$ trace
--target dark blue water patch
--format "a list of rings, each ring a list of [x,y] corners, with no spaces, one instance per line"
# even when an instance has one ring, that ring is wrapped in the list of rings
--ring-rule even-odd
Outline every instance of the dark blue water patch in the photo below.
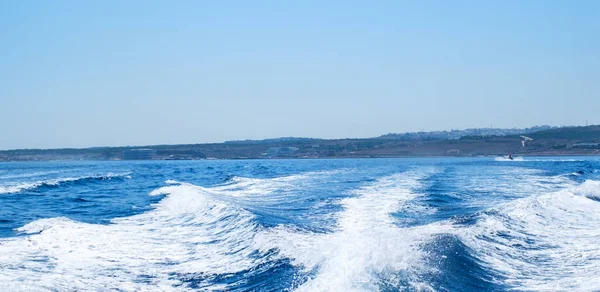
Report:
[[[585,197],[593,201],[600,202],[600,196],[592,195],[588,195]]]
[[[91,202],[91,200],[80,197],[77,197],[70,200],[73,202],[76,203],[86,203]]]
[[[449,220],[453,221],[470,215],[475,214],[481,210],[481,207],[468,205],[465,201],[460,199],[454,194],[447,195],[440,195],[423,197],[416,199],[410,203],[417,210],[403,210],[392,213],[392,216],[398,220],[394,224],[399,227],[409,227],[427,225],[435,222],[439,222]],[[424,212],[420,210],[425,210]]]
[[[228,286],[224,289],[215,291],[291,291],[290,287],[295,287],[302,284],[302,279],[306,279],[306,277],[300,277],[297,275],[304,273],[292,265],[288,259],[278,259],[276,260],[271,260],[256,266],[251,269],[236,273],[214,274],[199,273],[181,274],[172,274],[171,278],[182,282],[181,286],[192,289],[204,290],[216,284]]]
[[[460,240],[456,235],[446,234],[436,236],[436,238],[422,247],[427,253],[425,260],[428,266],[433,267],[433,269],[419,276],[437,291],[505,291],[507,288],[500,284],[504,279],[502,276],[487,268],[477,259],[476,255],[477,251],[471,249],[464,244]]]
[[[148,284],[152,284],[156,278],[154,275],[144,274],[140,274],[142,275],[138,275],[135,281],[135,282],[139,283]]]
[[[137,183],[126,181],[122,181],[116,184],[124,188],[120,189],[98,184],[74,187],[56,188],[48,188],[42,192],[38,190],[0,196],[0,204],[11,208],[0,208],[0,218],[10,218],[5,222],[0,222],[0,237],[17,236],[15,229],[38,219],[58,217],[66,217],[75,221],[97,224],[108,224],[113,218],[130,216],[146,212],[149,206],[160,201],[164,196],[148,196],[149,192],[154,189],[154,185],[146,189],[132,189],[123,195],[124,190]]]
[[[600,160],[594,159],[588,159],[584,157],[557,157],[555,158],[540,158],[539,161],[535,161],[527,162],[526,164],[529,168],[536,169],[543,171],[546,175],[551,176],[565,175],[576,182],[582,182],[588,179],[598,179],[600,175],[598,171],[600,168]]]
[[[407,227],[430,224],[434,222],[442,221],[452,219],[457,216],[462,216],[465,214],[471,214],[481,209],[468,203],[471,196],[464,194],[464,190],[456,183],[455,178],[460,175],[456,166],[445,166],[443,170],[420,180],[422,186],[412,191],[422,194],[422,195],[408,203],[414,208],[406,208],[392,214],[398,220],[396,225],[400,227]]]
[[[370,183],[378,181],[374,178],[370,178],[366,177],[368,178],[363,178],[356,180],[348,180],[344,181],[344,183],[351,184],[357,184]]]
[[[273,174],[273,171],[268,167],[264,165],[260,164],[253,166],[251,171],[254,175],[261,176],[268,176],[269,174]]]
[[[255,215],[258,223],[267,228],[283,225],[290,226],[300,229],[307,230],[314,232],[331,232],[335,226],[335,220],[330,216],[343,211],[343,207],[338,203],[340,198],[344,198],[348,195],[339,193],[323,196],[324,192],[318,193],[318,197],[315,197],[316,192],[309,192],[304,195],[300,194],[294,198],[284,199],[280,201],[262,202],[237,202],[237,204]]]
[[[13,229],[15,228],[16,223],[14,220],[8,219],[0,219],[0,237],[4,237],[8,234],[11,234]]]
[[[592,161],[584,161],[573,167],[573,172],[569,173],[568,177],[572,180],[579,183],[583,182],[589,179],[598,179],[599,176],[598,169],[600,169],[600,163]]]
[[[323,222],[324,220],[319,220],[315,219],[316,215],[313,214],[311,218],[302,217],[302,215],[290,216],[290,214],[286,212],[281,212],[269,211],[264,209],[258,210],[254,209],[253,212],[255,214],[257,222],[263,227],[270,228],[282,225],[289,226],[299,230],[308,231],[314,233],[325,233],[332,232],[335,227],[335,221],[331,220],[328,222]],[[301,214],[307,211],[303,209],[290,210]]]
[[[232,174],[223,174],[223,180],[222,178],[223,183],[229,183],[233,181],[237,176],[236,176]]]

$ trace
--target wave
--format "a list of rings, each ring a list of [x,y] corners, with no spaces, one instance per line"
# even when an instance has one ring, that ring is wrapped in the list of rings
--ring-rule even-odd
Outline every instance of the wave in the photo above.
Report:
[[[574,186],[577,183],[571,179],[568,175],[559,175],[549,176],[542,170],[517,167],[508,167],[504,166],[500,167],[491,168],[486,172],[475,173],[463,172],[456,173],[451,176],[444,176],[438,179],[444,184],[441,189],[450,190],[451,192],[442,195],[447,196],[453,191],[458,191],[460,195],[458,199],[466,206],[474,207],[480,209],[486,209],[508,201],[520,198],[528,197],[536,193],[548,193]],[[469,178],[456,182],[455,176]]]
[[[306,200],[304,189],[335,179],[336,172],[315,172],[268,179],[233,177],[225,184],[212,187],[204,187],[168,179],[166,185],[151,192],[152,196],[164,196],[145,213],[114,219],[107,225],[81,223],[65,218],[38,219],[18,229],[25,235],[0,240],[0,290],[156,290],[252,290],[268,281],[272,290],[331,291],[413,290],[430,291],[469,286],[450,286],[447,279],[465,280],[462,270],[469,264],[469,271],[489,272],[492,276],[476,274],[476,279],[524,290],[593,290],[600,274],[600,250],[597,246],[600,218],[600,182],[590,181],[575,185],[564,177],[545,177],[535,170],[509,168],[505,174],[506,180],[501,188],[491,187],[490,192],[510,192],[510,186],[522,188],[517,198],[476,214],[468,224],[454,218],[415,226],[402,221],[410,219],[392,215],[399,212],[426,216],[441,211],[422,203],[426,181],[439,173],[438,169],[420,168],[366,182],[335,200],[338,209],[327,202],[333,224],[332,230],[321,232],[285,223],[267,226],[260,219],[260,211],[274,217],[288,212],[285,206],[298,206],[296,200]],[[545,194],[526,196],[540,190]],[[275,276],[286,271],[286,277]],[[465,190],[476,186],[466,184]]]
[[[104,290],[108,288],[120,290],[152,290],[163,291],[193,288],[204,290],[220,290],[242,284],[230,279],[227,285],[218,281],[222,277],[234,279],[237,273],[267,273],[285,264],[286,260],[276,255],[271,248],[256,245],[255,237],[266,229],[258,223],[254,214],[245,208],[245,204],[250,204],[252,196],[268,199],[270,193],[290,186],[295,181],[301,184],[306,174],[293,176],[260,180],[238,178],[235,183],[210,188],[206,188],[172,180],[166,181],[167,186],[151,191],[150,196],[165,196],[147,212],[132,216],[114,219],[108,225],[90,224],[75,221],[65,218],[53,218],[36,220],[18,229],[24,236],[0,241],[0,289],[5,290],[27,290],[54,289],[64,287],[75,290]],[[257,204],[264,204],[260,199]]]
[[[34,290],[65,287],[75,290],[103,290],[108,288],[122,290],[177,290],[177,286],[184,284],[185,279],[196,278],[200,283],[211,275],[234,273],[254,267],[262,262],[261,258],[253,258],[248,242],[259,228],[251,214],[214,199],[206,189],[186,184],[163,187],[152,194],[169,193],[151,211],[130,217],[115,219],[109,225],[87,224],[64,218],[53,218],[34,221],[17,230],[30,236],[2,241],[0,247],[0,286],[7,290]],[[210,286],[215,290],[219,286]]]
[[[595,200],[600,200],[600,181],[588,180],[576,187],[572,188],[572,192],[577,195],[584,196],[590,199]]]
[[[349,291],[378,286],[379,280],[394,281],[392,274],[398,271],[417,269],[422,255],[417,245],[429,235],[440,231],[435,225],[412,229],[400,229],[390,213],[407,206],[407,202],[419,195],[409,190],[418,186],[422,174],[406,173],[384,178],[351,193],[351,197],[339,201],[344,210],[338,214],[336,231],[329,233],[308,232],[284,224],[270,229],[259,223],[255,214],[246,208],[248,204],[261,205],[288,197],[278,193],[293,186],[302,187],[309,177],[321,174],[304,174],[279,178],[258,180],[239,178],[230,184],[208,188],[170,180],[166,186],[153,191],[149,195],[165,195],[151,210],[134,216],[114,219],[107,225],[81,223],[65,218],[53,218],[36,220],[17,230],[27,235],[0,241],[0,287],[6,290],[31,290],[68,288],[78,290],[102,290],[108,288],[126,290],[185,290],[191,288],[205,290],[248,289],[245,278],[263,272],[263,277],[285,268],[294,271],[289,283],[279,279],[281,289],[297,288],[301,291],[324,289]],[[411,287],[426,285],[415,280]],[[310,270],[317,273],[310,277]]]
[[[406,228],[399,227],[397,219],[393,217],[392,213],[411,206],[411,201],[422,195],[413,191],[421,186],[419,180],[429,174],[409,172],[386,177],[352,192],[354,196],[342,200],[343,211],[338,214],[337,227],[333,233],[318,234],[300,231],[290,227],[280,226],[261,234],[256,240],[267,248],[275,246],[282,256],[292,259],[293,264],[304,269],[308,275],[307,281],[296,286],[297,291],[366,291],[379,290],[382,286],[401,287],[420,290],[434,290],[418,276],[424,269],[428,269],[423,260],[425,254],[420,246],[435,235],[453,228],[449,225],[435,224]]]
[[[587,181],[579,185],[556,192],[532,196],[512,201],[486,211],[479,216],[475,225],[463,229],[458,233],[462,241],[474,251],[474,256],[480,260],[491,270],[497,273],[496,281],[517,289],[536,291],[543,290],[595,290],[600,279],[600,249],[597,244],[600,239],[600,204],[597,200],[600,194],[600,181]]]
[[[104,175],[97,175],[76,177],[72,177],[53,179],[34,182],[29,182],[12,185],[8,185],[0,186],[0,194],[7,194],[18,193],[24,191],[32,190],[45,187],[56,187],[67,184],[88,183],[86,182],[97,181],[112,180],[117,179],[130,178],[130,173],[109,173]]]

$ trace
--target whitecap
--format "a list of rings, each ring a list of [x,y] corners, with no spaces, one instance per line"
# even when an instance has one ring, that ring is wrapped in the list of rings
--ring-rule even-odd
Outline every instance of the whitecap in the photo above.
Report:
[[[598,245],[600,238],[600,202],[588,199],[600,195],[600,182],[588,181],[580,185],[550,193],[534,195],[503,204],[483,213],[475,225],[461,230],[459,234],[462,240],[476,252],[476,256],[492,270],[499,274],[498,281],[518,289],[531,290],[581,290],[590,291],[598,288],[597,284],[600,280],[600,249]]]
[[[53,179],[42,180],[34,182],[29,182],[7,183],[4,185],[0,186],[0,194],[8,194],[17,193],[28,190],[32,190],[44,186],[57,186],[64,183],[74,182],[86,180],[111,180],[117,178],[124,178],[131,179],[130,172],[125,173],[109,173],[102,175],[96,175],[73,177],[68,177]]]

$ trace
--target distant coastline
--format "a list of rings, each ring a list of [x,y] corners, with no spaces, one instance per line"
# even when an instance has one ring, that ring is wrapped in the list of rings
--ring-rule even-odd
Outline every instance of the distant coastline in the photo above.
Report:
[[[433,157],[460,157],[499,156],[511,153],[518,156],[569,155],[600,155],[600,125],[580,127],[553,127],[545,126],[522,129],[477,129],[389,134],[374,138],[340,139],[300,138],[289,137],[261,140],[228,141],[220,143],[167,145],[154,145],[135,147],[131,146],[52,149],[24,149],[0,151],[0,161],[41,161],[64,160],[185,160],[216,159],[268,159],[351,158]],[[533,140],[527,140],[523,146],[524,135]]]

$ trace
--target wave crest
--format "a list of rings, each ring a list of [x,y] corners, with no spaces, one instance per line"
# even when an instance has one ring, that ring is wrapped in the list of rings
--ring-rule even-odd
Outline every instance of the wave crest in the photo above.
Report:
[[[513,287],[526,290],[595,290],[600,279],[600,250],[597,245],[600,238],[600,203],[589,198],[597,198],[600,193],[600,181],[587,181],[579,185],[556,192],[532,196],[512,201],[482,213],[475,225],[461,230],[460,234],[463,241],[474,251],[476,256],[488,267],[499,274],[498,281]]]
[[[28,183],[22,183],[15,185],[10,185],[0,186],[0,194],[7,194],[18,193],[20,192],[34,190],[38,188],[49,187],[57,187],[62,185],[84,183],[96,181],[102,181],[109,180],[130,178],[130,173],[110,173],[103,175],[97,175],[77,177],[71,177],[55,179],[46,180]]]

